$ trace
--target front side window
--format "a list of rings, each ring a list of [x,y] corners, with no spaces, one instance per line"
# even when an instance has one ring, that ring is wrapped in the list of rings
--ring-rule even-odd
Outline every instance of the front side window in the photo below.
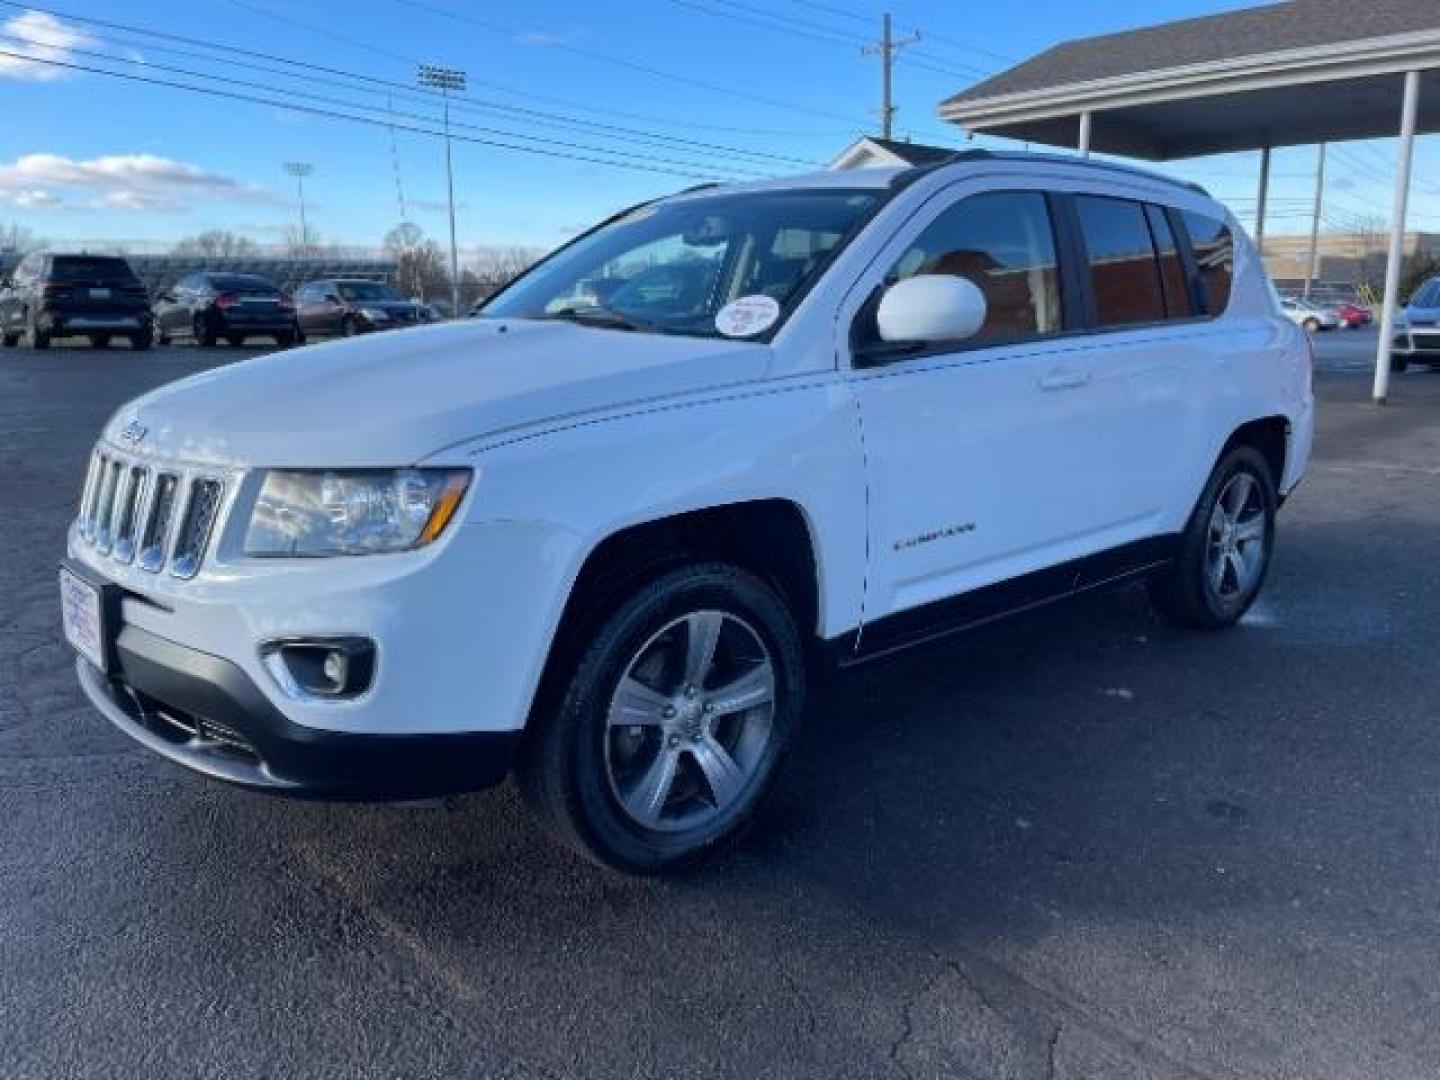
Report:
[[[604,327],[696,336],[718,336],[717,314],[734,300],[768,297],[771,318],[753,331],[756,336],[779,323],[774,311],[785,311],[880,202],[879,192],[819,189],[757,192],[682,199],[645,205],[594,231],[535,267],[485,304],[481,316],[529,319],[565,319]]]
[[[1222,313],[1228,304],[1233,274],[1234,244],[1230,228],[1223,220],[1207,214],[1187,211],[1182,216],[1191,244],[1204,292],[1205,315],[1216,316]]]
[[[1054,235],[1045,196],[1035,192],[995,192],[968,197],[943,212],[917,238],[892,267],[886,278],[886,285],[921,274],[961,276],[978,286],[986,301],[986,317],[979,331],[965,341],[967,345],[1010,342],[1057,332],[1062,328],[1062,309]]]
[[[1107,327],[1162,321],[1165,317],[1165,302],[1156,255],[1142,203],[1106,197],[1077,196],[1075,202],[1088,259],[1098,326]]]

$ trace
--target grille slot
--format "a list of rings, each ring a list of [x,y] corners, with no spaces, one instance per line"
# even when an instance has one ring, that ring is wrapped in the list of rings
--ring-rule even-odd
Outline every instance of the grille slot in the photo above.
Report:
[[[225,485],[221,479],[198,474],[184,467],[157,465],[119,455],[103,444],[93,452],[81,498],[75,534],[79,540],[119,563],[133,563],[146,572],[157,573],[168,567],[174,577],[192,578],[201,567],[223,506]]]
[[[116,489],[120,481],[123,465],[116,459],[106,459],[103,464],[103,472],[96,514],[95,547],[103,554],[109,554],[113,543],[112,521],[116,500]]]
[[[119,561],[128,563],[133,560],[136,548],[136,533],[141,509],[148,487],[149,473],[146,468],[136,465],[128,468],[122,497],[118,502],[115,517],[114,542],[114,557]]]
[[[198,570],[212,529],[220,509],[222,487],[218,481],[210,479],[196,479],[191,482],[186,509],[176,540],[171,566],[172,575],[183,578],[193,577]]]
[[[158,473],[154,483],[154,493],[148,508],[140,540],[139,565],[141,569],[154,573],[163,567],[178,486],[178,477],[172,473]]]

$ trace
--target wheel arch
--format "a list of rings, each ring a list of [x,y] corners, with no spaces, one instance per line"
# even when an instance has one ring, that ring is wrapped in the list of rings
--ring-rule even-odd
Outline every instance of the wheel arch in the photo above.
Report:
[[[805,641],[818,642],[823,597],[822,568],[812,519],[797,502],[777,496],[686,510],[627,524],[594,542],[580,563],[551,637],[530,712],[554,700],[568,661],[613,604],[627,592],[668,570],[688,562],[715,560],[729,562],[750,571],[775,588],[792,612]]]
[[[1277,414],[1248,421],[1235,428],[1221,448],[1215,459],[1216,466],[1234,447],[1243,445],[1252,447],[1264,457],[1271,470],[1273,481],[1277,489],[1283,484],[1289,451],[1291,423],[1288,417]]]

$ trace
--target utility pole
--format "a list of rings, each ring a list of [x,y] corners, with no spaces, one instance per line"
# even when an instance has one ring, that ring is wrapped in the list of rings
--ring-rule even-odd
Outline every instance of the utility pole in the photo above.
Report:
[[[307,225],[303,184],[304,178],[312,174],[315,169],[311,163],[292,161],[284,164],[285,171],[296,179],[297,187],[300,222],[300,238],[302,253],[302,257],[309,257],[310,251],[310,238]]]
[[[452,318],[460,317],[458,254],[456,238],[455,210],[449,117],[449,97],[452,92],[465,92],[467,77],[465,72],[421,63],[417,77],[421,86],[441,90],[444,106],[444,135],[445,141],[450,242]]]
[[[1309,300],[1314,282],[1318,275],[1318,235],[1322,206],[1326,153],[1326,144],[1322,142],[1318,148],[1318,161],[1309,244],[1306,276],[1303,292],[1303,299]]]
[[[862,55],[877,55],[881,58],[882,74],[882,102],[880,110],[882,125],[882,137],[888,140],[893,137],[893,121],[897,108],[893,105],[892,88],[892,74],[895,57],[900,50],[921,40],[918,31],[905,39],[895,40],[892,31],[892,16],[886,12],[882,17],[882,37],[879,45],[867,45],[862,47]]]

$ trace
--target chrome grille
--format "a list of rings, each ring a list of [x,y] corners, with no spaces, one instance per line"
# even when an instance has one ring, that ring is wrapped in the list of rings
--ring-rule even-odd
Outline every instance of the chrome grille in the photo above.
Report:
[[[189,578],[199,571],[223,504],[224,482],[210,475],[198,475],[183,467],[135,460],[101,445],[92,456],[80,504],[76,534],[99,553],[124,564],[133,562],[146,572],[157,573],[168,567],[173,576]]]
[[[198,571],[211,531],[219,512],[222,489],[219,481],[208,479],[196,479],[191,483],[187,507],[174,547],[170,572],[175,576],[185,578],[192,577]]]

